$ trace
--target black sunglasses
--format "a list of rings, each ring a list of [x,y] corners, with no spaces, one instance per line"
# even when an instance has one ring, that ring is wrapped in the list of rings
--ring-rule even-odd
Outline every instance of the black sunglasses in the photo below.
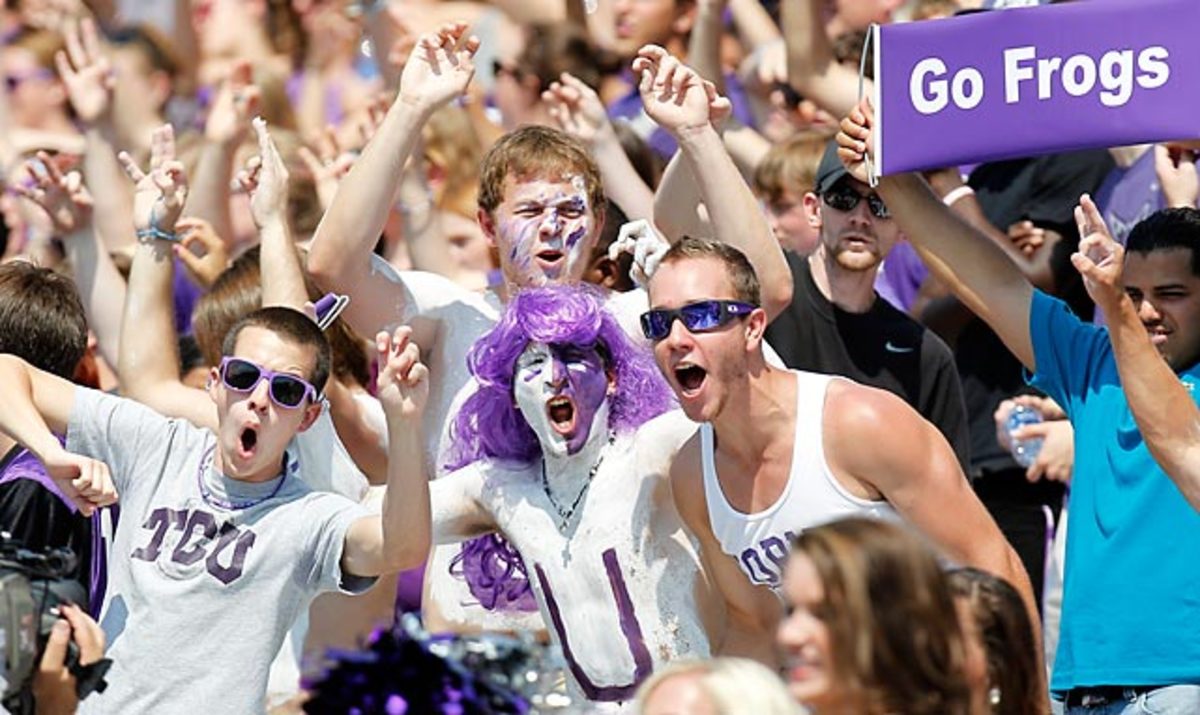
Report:
[[[844,183],[839,183],[827,190],[822,197],[826,204],[839,211],[846,212],[852,211],[862,199],[866,199],[870,213],[876,218],[883,219],[890,218],[890,213],[886,205],[880,197],[874,193],[863,196],[851,186]]]
[[[316,389],[308,382],[294,375],[274,372],[245,359],[233,357],[224,357],[220,364],[219,372],[224,385],[234,391],[244,393],[253,391],[262,379],[269,379],[269,393],[271,400],[281,407],[291,409],[298,407],[303,403],[306,397],[314,403],[319,399]]]
[[[676,319],[680,320],[689,332],[709,332],[720,328],[736,318],[750,314],[757,306],[744,302],[724,300],[705,300],[687,304],[677,309],[653,309],[642,314],[640,320],[643,333],[648,340],[660,341],[670,333],[672,324]]]

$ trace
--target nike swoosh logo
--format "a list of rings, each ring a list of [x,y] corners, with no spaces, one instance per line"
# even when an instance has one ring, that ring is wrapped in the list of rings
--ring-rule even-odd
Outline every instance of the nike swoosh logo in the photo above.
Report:
[[[885,343],[885,348],[888,352],[904,354],[913,352],[916,348],[912,347],[903,347],[894,345],[890,340]]]

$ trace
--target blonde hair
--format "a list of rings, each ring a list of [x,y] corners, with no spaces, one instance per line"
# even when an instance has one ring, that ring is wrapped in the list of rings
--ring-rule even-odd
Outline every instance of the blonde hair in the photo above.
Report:
[[[800,194],[814,190],[817,171],[828,141],[834,136],[830,132],[810,131],[795,136],[784,142],[773,145],[756,169],[754,176],[754,186],[759,195],[772,203],[780,201],[787,190]]]
[[[636,698],[637,712],[641,712],[654,691],[666,681],[676,677],[694,676],[718,715],[736,715],[740,713],[754,713],[758,715],[797,715],[802,711],[791,697],[780,678],[758,662],[742,658],[722,657],[709,660],[681,660],[673,662],[656,672],[639,686]]]

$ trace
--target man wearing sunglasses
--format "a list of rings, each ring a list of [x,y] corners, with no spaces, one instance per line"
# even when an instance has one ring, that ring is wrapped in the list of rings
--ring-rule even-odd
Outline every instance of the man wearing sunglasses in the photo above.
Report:
[[[938,428],[950,443],[965,470],[968,465],[970,435],[961,385],[952,352],[937,335],[881,297],[875,288],[883,262],[901,236],[882,199],[866,185],[849,176],[836,154],[836,143],[829,142],[819,165],[814,189],[802,197],[806,219],[821,234],[817,248],[807,257],[787,253],[795,287],[791,303],[767,329],[766,338],[789,368],[841,376],[897,394]]]
[[[971,489],[950,446],[937,430],[897,396],[841,378],[772,367],[763,358],[763,338],[767,318],[759,303],[759,281],[746,258],[728,245],[690,238],[677,243],[664,256],[648,287],[652,309],[641,317],[646,337],[653,342],[656,360],[687,416],[702,427],[682,449],[671,468],[672,489],[680,514],[701,545],[708,573],[727,600],[731,629],[719,651],[763,656],[780,608],[770,589],[778,589],[790,539],[808,527],[853,514],[908,522],[955,562],[984,569],[1014,582],[1035,612],[1028,580],[1021,563]]]
[[[217,409],[216,431],[163,417],[137,402],[76,386],[12,356],[0,356],[0,430],[31,450],[63,492],[87,515],[120,499],[120,521],[110,549],[107,591],[101,619],[113,660],[108,689],[89,698],[84,707],[104,712],[195,712],[219,704],[221,712],[263,712],[269,666],[294,621],[320,591],[364,592],[379,575],[418,565],[427,555],[430,530],[428,484],[421,476],[390,469],[381,516],[347,498],[307,487],[314,464],[300,460],[288,444],[318,418],[330,366],[330,348],[319,328],[303,314],[282,306],[257,310],[236,323],[225,339],[220,367],[213,370],[207,391]],[[407,327],[375,337],[379,366],[378,394],[388,418],[390,450],[416,450],[416,426],[428,393],[426,375]],[[53,435],[65,434],[65,446]]]

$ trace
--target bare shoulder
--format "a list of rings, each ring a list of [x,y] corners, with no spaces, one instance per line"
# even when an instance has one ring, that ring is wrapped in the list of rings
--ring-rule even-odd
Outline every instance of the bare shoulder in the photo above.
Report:
[[[921,463],[932,428],[910,405],[892,393],[846,380],[833,380],[827,393],[825,406],[823,443],[828,464],[840,478],[857,482],[871,492],[886,486],[886,482],[908,472],[911,465]]]

